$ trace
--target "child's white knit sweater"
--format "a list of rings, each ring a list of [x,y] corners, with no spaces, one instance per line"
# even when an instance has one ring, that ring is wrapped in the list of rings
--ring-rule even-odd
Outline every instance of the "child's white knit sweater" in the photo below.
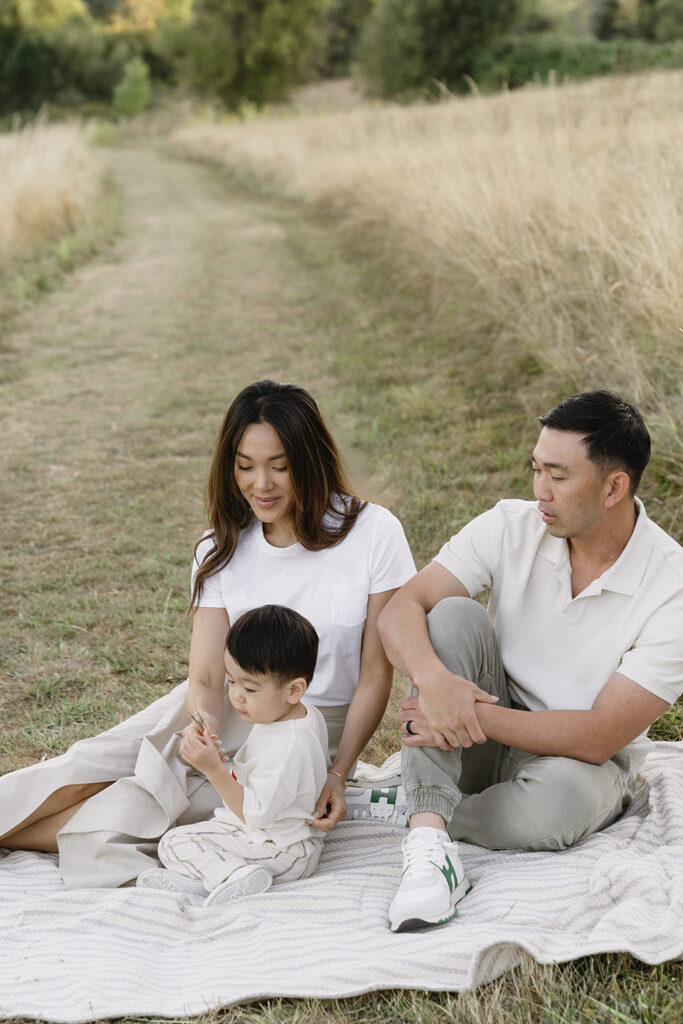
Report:
[[[307,705],[305,717],[266,724],[255,724],[243,746],[236,752],[232,768],[235,778],[244,788],[243,821],[226,806],[217,808],[214,817],[242,829],[250,841],[260,843],[271,841],[281,848],[319,833],[305,822],[311,817],[327,776],[327,731],[323,717],[316,707]]]

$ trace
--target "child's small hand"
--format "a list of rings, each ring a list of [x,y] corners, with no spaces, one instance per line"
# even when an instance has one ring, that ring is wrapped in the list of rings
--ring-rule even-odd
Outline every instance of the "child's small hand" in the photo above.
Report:
[[[189,732],[183,737],[180,748],[180,753],[184,760],[205,774],[223,767],[223,759],[217,747],[216,738],[206,729],[202,734],[194,730]]]

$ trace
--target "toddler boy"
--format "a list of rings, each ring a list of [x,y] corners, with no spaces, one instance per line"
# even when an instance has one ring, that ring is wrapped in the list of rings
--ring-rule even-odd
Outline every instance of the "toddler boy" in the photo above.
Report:
[[[205,774],[224,802],[209,821],[172,828],[159,841],[158,856],[165,868],[146,871],[136,880],[139,887],[166,889],[204,897],[206,906],[228,902],[236,897],[265,891],[271,884],[308,877],[315,870],[321,851],[323,837],[307,824],[327,777],[327,730],[318,708],[300,703],[315,669],[319,639],[313,625],[297,612],[279,605],[266,605],[243,614],[228,631],[225,659],[229,700],[243,720],[254,724],[247,740],[236,753],[232,767],[225,765],[210,732],[187,732],[180,747],[183,759]]]

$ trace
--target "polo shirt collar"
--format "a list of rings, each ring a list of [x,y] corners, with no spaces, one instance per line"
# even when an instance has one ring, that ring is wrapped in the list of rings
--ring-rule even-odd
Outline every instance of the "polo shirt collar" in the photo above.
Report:
[[[638,514],[633,532],[621,554],[614,564],[577,596],[576,600],[588,596],[594,596],[605,590],[631,596],[635,595],[646,569],[652,549],[652,537],[649,526],[650,522],[640,499],[636,497],[635,502]],[[558,576],[569,579],[569,548],[566,540],[546,533],[538,549],[538,554],[555,565],[555,570]]]
[[[636,497],[635,502],[638,515],[633,532],[620,556],[613,565],[602,574],[591,586],[599,587],[599,590],[606,590],[632,596],[636,594],[650,559],[653,541],[650,529],[650,523],[641,500]]]
[[[558,572],[569,560],[569,550],[567,541],[563,538],[553,536],[542,527],[544,534],[538,549],[538,554],[545,559],[555,565]]]

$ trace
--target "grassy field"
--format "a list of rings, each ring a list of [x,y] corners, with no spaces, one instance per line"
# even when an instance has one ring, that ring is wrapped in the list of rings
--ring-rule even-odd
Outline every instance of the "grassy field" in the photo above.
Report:
[[[529,454],[538,431],[535,417],[568,392],[597,384],[618,387],[642,404],[653,432],[656,454],[642,493],[652,517],[681,539],[681,354],[675,269],[681,238],[680,116],[674,110],[675,77],[646,77],[632,82],[464,101],[437,108],[380,109],[194,130],[173,144],[230,172],[180,162],[150,148],[122,149],[107,157],[124,200],[122,234],[115,247],[15,320],[0,344],[0,400],[4,443],[0,460],[0,491],[6,540],[1,557],[3,644],[0,650],[0,769],[7,770],[54,753],[135,710],[185,677],[189,551],[204,523],[201,495],[212,440],[227,400],[244,384],[266,374],[303,383],[319,398],[362,493],[390,505],[402,519],[419,565],[425,563],[450,533],[501,496],[530,496]],[[646,966],[622,954],[548,967],[531,962],[475,993],[388,992],[337,1002],[272,1000],[203,1015],[202,1024],[323,1024],[385,1021],[481,1024],[681,1024],[683,965]],[[600,135],[617,169],[638,144],[644,184],[627,193],[627,171],[607,183],[596,180],[612,166],[600,154]],[[395,719],[390,714],[366,754],[378,761],[399,744]],[[674,708],[656,732],[670,739],[683,737],[683,714]],[[569,190],[540,193],[546,158]],[[440,198],[437,170],[453,187],[450,200]],[[586,226],[582,241],[568,237],[576,216]],[[652,213],[651,254],[646,260],[647,210]],[[453,149],[450,164],[438,146],[442,135]],[[640,271],[616,287],[633,262]],[[628,116],[619,96],[631,97]]]
[[[89,143],[89,133],[80,126],[66,123],[51,125],[39,118],[34,124],[0,135],[0,325],[6,326],[8,319],[26,304],[57,285],[62,275],[93,255],[115,232],[118,214],[116,195],[107,185],[101,156]]]
[[[2,183],[0,194],[0,266],[12,259],[30,254],[45,241],[73,230],[77,222],[103,192],[103,166],[96,151],[89,145],[82,129],[70,124],[51,125],[38,122],[33,125],[0,136],[0,176]]]
[[[643,407],[657,440],[658,499],[681,494],[683,402],[679,383],[683,342],[679,267],[683,266],[683,117],[677,97],[683,84],[683,73],[673,72],[460,100],[427,107],[375,107],[304,118],[257,118],[245,124],[204,125],[177,133],[175,141],[180,152],[218,163],[239,179],[300,201],[341,229],[355,249],[389,271],[394,286],[424,300],[438,325],[436,341],[426,336],[391,357],[379,400],[412,420],[432,437],[455,378],[482,372],[495,395],[514,389],[513,406],[536,412],[570,389],[609,383]],[[680,537],[683,527],[679,502],[658,508],[661,523]],[[477,405],[464,411],[470,434]],[[481,490],[466,466],[467,487]],[[430,508],[435,475],[428,468]]]

